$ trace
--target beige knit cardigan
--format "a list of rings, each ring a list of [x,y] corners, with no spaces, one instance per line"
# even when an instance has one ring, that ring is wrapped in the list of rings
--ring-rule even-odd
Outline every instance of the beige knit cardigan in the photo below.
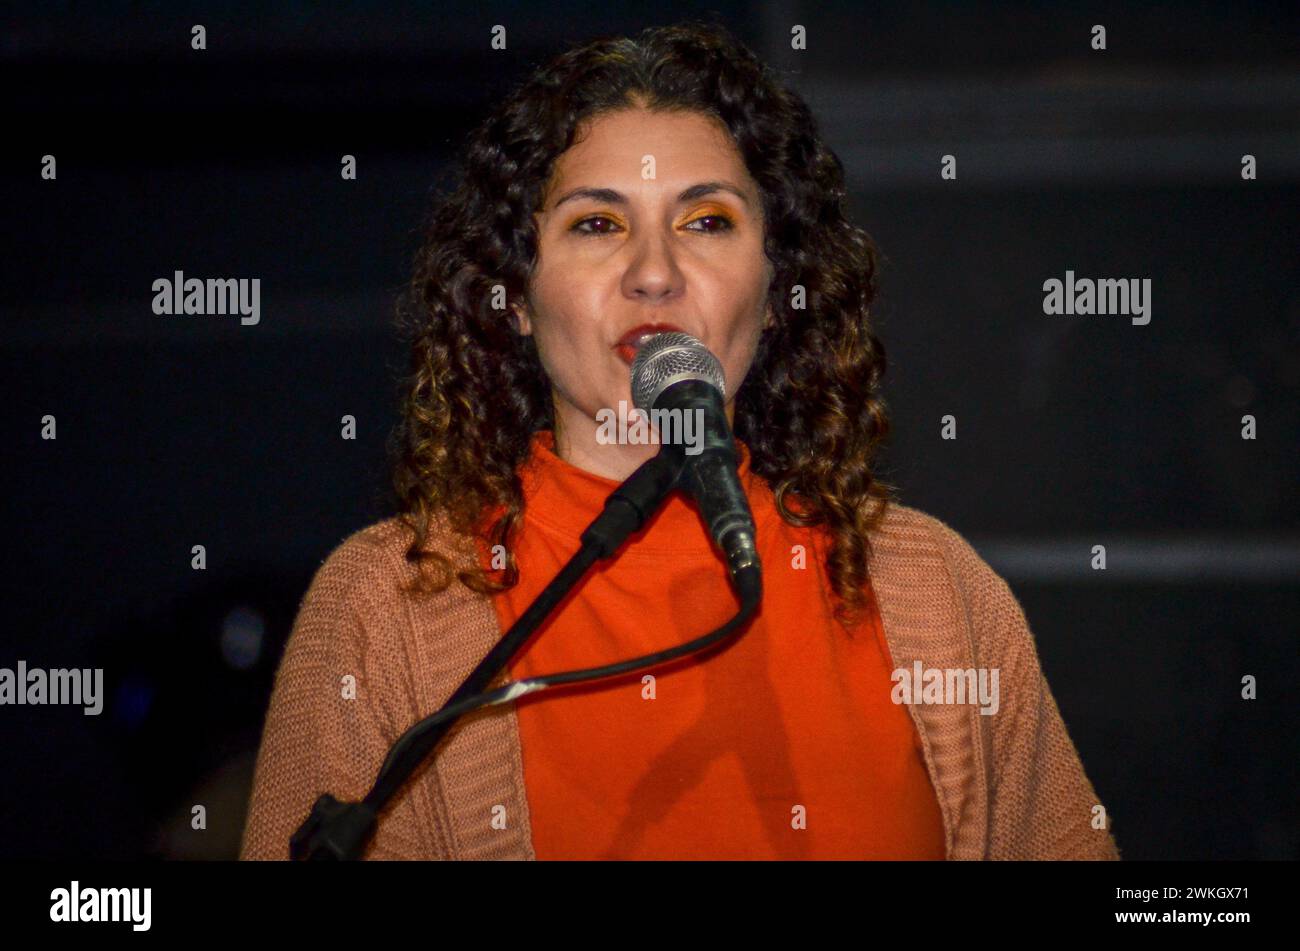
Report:
[[[909,704],[944,822],[948,859],[1119,859],[1110,821],[1085,773],[1039,664],[1035,644],[1020,605],[1006,584],[953,528],[919,510],[892,503],[873,536],[870,572],[894,668],[998,668],[1001,708],[987,716],[974,704]],[[289,838],[323,791],[352,801],[366,794],[392,742],[411,724],[439,708],[501,636],[492,603],[457,582],[440,594],[415,598],[399,590],[415,573],[402,556],[409,533],[394,516],[347,537],[323,562],[304,597],[277,672],[257,761],[241,852],[242,859],[288,859]],[[482,709],[462,718],[384,811],[364,857],[376,859],[534,859],[515,708],[509,705]],[[463,540],[444,534],[445,550],[471,557]]]

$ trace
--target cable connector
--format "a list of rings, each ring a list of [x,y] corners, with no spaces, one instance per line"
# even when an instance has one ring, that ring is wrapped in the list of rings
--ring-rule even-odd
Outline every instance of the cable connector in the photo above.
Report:
[[[377,822],[376,812],[364,802],[342,802],[326,792],[317,799],[309,816],[290,838],[290,857],[294,860],[352,860],[358,858]]]

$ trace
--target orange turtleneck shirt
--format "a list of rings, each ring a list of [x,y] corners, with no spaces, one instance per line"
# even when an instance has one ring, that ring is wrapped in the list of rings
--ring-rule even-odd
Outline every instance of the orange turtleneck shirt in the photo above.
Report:
[[[914,726],[905,707],[891,702],[890,656],[875,607],[850,631],[832,619],[822,530],[792,527],[780,517],[767,482],[750,472],[748,449],[739,441],[742,480],[754,515],[764,579],[764,601],[747,627],[702,661],[692,657],[634,676],[542,691],[516,700],[533,847],[538,859],[944,859],[943,821]],[[512,680],[607,664],[673,646],[706,634],[734,616],[739,604],[693,504],[677,492],[612,561],[599,562],[507,667]],[[554,454],[553,432],[535,433],[530,461],[521,469],[526,511],[514,548],[521,575],[517,586],[492,598],[504,633],[580,546],[580,536],[619,483],[581,470]]]

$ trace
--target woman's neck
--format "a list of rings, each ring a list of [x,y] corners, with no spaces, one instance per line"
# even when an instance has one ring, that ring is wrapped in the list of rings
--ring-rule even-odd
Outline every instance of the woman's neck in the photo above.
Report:
[[[660,448],[659,443],[607,438],[610,433],[632,432],[633,427],[616,418],[606,424],[587,417],[575,408],[556,405],[554,415],[555,455],[579,469],[607,478],[623,482],[642,464],[655,456]],[[734,404],[730,400],[724,405],[729,426],[734,426]],[[645,421],[640,432],[653,435],[653,428]]]

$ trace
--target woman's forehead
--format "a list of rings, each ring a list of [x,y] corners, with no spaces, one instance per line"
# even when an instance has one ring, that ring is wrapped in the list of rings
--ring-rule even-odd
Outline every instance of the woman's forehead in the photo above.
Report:
[[[719,180],[735,182],[747,193],[752,193],[754,185],[733,140],[716,119],[699,113],[655,113],[644,110],[627,110],[597,117],[578,140],[556,159],[548,189],[548,199],[576,187],[613,188],[623,192],[637,187],[688,186],[700,181]]]

